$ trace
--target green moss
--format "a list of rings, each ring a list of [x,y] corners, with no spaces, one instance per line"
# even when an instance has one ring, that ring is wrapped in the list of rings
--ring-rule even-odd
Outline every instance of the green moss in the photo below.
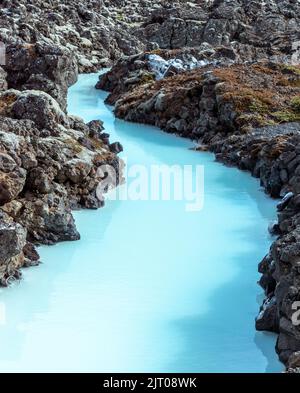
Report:
[[[299,94],[300,82],[300,66],[284,65],[269,66],[268,64],[258,64],[248,67],[246,70],[244,66],[227,67],[214,70],[214,73],[222,82],[218,95],[222,95],[223,99],[231,104],[237,114],[237,121],[239,126],[243,128],[265,126],[279,124],[285,122],[299,121],[300,113],[300,98]]]
[[[298,96],[294,97],[291,101],[291,106],[294,112],[298,113],[299,115],[300,113],[300,96]]]
[[[282,79],[282,85],[287,86],[289,86],[299,88],[300,86],[300,66],[284,65],[282,65],[281,68],[282,72],[284,76]]]
[[[270,114],[275,120],[275,121],[280,123],[287,122],[291,122],[300,121],[300,113],[295,113],[294,111],[288,110],[284,110],[282,111],[274,112]]]
[[[153,82],[155,79],[154,75],[150,73],[143,73],[143,74],[140,79],[140,84],[144,84]]]
[[[124,21],[125,19],[124,14],[120,13],[116,16],[116,19],[119,21]]]
[[[246,114],[240,115],[237,119],[237,121],[240,126],[247,125],[251,125],[255,127],[262,127],[275,125],[276,123],[275,121],[261,114],[253,113],[248,113],[250,114]]]
[[[300,76],[300,67],[298,66],[287,65],[283,65],[282,67],[282,71],[284,71],[292,73],[297,75]]]
[[[261,114],[267,113],[269,110],[268,105],[267,105],[263,102],[258,99],[256,99],[252,97],[252,101],[250,105],[249,104],[249,109],[251,112],[255,112]]]

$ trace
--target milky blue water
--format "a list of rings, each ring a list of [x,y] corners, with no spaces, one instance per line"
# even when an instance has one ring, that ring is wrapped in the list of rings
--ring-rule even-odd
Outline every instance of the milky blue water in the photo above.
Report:
[[[191,151],[192,142],[164,133],[152,127],[128,123],[115,118],[110,108],[103,103],[107,93],[94,90],[97,75],[84,75],[69,91],[69,112],[81,116],[87,121],[97,118],[104,120],[106,129],[111,135],[111,141],[120,140],[124,146],[123,158],[128,158],[128,165],[142,164],[149,168],[153,164],[205,165],[205,196],[204,207],[201,211],[186,212],[185,201],[108,201],[105,208],[98,211],[83,211],[74,213],[82,237],[81,241],[40,248],[43,264],[38,267],[24,270],[24,281],[0,292],[0,371],[140,372],[277,372],[283,370],[274,351],[275,335],[255,332],[254,322],[262,297],[262,292],[256,283],[258,279],[257,264],[267,251],[271,241],[267,231],[268,224],[275,216],[275,202],[264,195],[257,180],[242,172],[215,162],[212,154]]]

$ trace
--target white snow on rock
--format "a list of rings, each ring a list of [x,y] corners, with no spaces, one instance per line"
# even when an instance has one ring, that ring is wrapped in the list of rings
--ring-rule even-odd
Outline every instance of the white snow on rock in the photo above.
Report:
[[[194,69],[203,67],[209,64],[209,62],[202,60],[198,61],[195,57],[189,55],[188,59],[184,60],[176,58],[168,60],[163,59],[160,55],[152,54],[148,56],[149,65],[151,70],[155,75],[157,80],[163,79],[167,73],[170,67],[174,68],[181,72]]]
[[[276,305],[277,300],[275,296],[272,296],[274,297],[265,300],[263,304],[262,309],[256,319],[258,320],[262,319],[266,310],[273,306],[275,303]]]

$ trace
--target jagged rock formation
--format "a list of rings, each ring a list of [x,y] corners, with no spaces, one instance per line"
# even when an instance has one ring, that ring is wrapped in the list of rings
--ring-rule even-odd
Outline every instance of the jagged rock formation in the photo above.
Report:
[[[22,90],[41,90],[51,95],[59,104],[64,111],[66,110],[66,97],[68,87],[76,82],[78,73],[78,68],[74,54],[68,49],[61,46],[54,45],[41,42],[32,44],[9,44],[6,48],[6,63],[4,67],[7,73],[7,83],[10,88]]]
[[[274,61],[276,57],[286,56],[290,57],[293,50],[293,44],[300,39],[299,25],[300,5],[297,0],[271,0],[259,1],[237,0],[207,0],[187,1],[165,2],[161,9],[154,10],[139,31],[142,40],[155,43],[162,49],[180,49],[184,47],[196,47],[204,42],[211,45],[212,49],[221,46],[231,48],[235,53],[236,57],[245,60],[257,60],[268,57]]]
[[[5,64],[0,69],[0,256],[0,285],[8,285],[12,279],[20,277],[19,267],[37,264],[40,259],[33,244],[51,244],[58,241],[77,240],[79,235],[71,212],[71,208],[99,208],[104,203],[96,196],[96,188],[105,173],[97,171],[102,164],[110,164],[119,172],[119,160],[116,155],[123,149],[119,143],[110,144],[107,134],[103,133],[102,122],[92,122],[86,125],[82,120],[66,114],[66,102],[67,88],[77,81],[78,70],[90,70],[107,63],[124,52],[129,54],[137,50],[136,40],[132,38],[126,46],[122,40],[126,35],[126,28],[119,30],[113,23],[104,1],[89,1],[81,5],[73,1],[68,1],[63,4],[57,1],[41,2],[28,1],[2,1],[0,13],[0,39],[6,46]],[[112,15],[118,8],[118,1],[110,4]],[[114,29],[114,34],[109,33]]]
[[[34,45],[38,43],[43,47],[54,46],[69,56],[72,52],[80,71],[94,71],[103,66],[109,65],[123,54],[130,55],[145,47],[131,32],[135,24],[139,25],[144,18],[136,12],[136,5],[139,6],[139,2],[135,3],[119,1],[88,0],[80,3],[74,0],[67,0],[63,2],[56,0],[46,1],[38,0],[33,2],[28,0],[2,0],[0,14],[0,40],[7,45],[17,46],[27,44]],[[150,2],[145,0],[142,10],[146,10]],[[41,48],[37,47],[38,55]],[[129,14],[129,18],[124,17]]]
[[[202,44],[199,48],[186,48],[179,50],[157,50],[134,55],[120,59],[111,70],[102,76],[96,86],[96,88],[112,92],[107,99],[107,103],[114,104],[123,94],[136,87],[152,81],[185,72],[185,71],[203,67],[209,64],[216,65],[228,65],[234,63],[231,56],[232,52],[219,48],[212,52],[208,49],[206,44]]]
[[[260,63],[249,66],[237,65],[229,67],[217,67],[210,65],[158,81],[153,78],[139,80],[138,84],[133,89],[127,80],[109,85],[117,89],[112,91],[112,97],[119,97],[118,93],[120,85],[127,87],[128,93],[122,95],[116,103],[116,115],[128,120],[154,124],[164,129],[197,139],[201,137],[205,143],[220,133],[232,132],[238,129],[245,133],[252,127],[274,126],[283,122],[295,122],[300,120],[298,104],[300,91],[299,80],[299,68],[295,66],[279,65],[272,63]],[[105,85],[113,70],[103,79]]]
[[[297,50],[296,43],[300,41],[299,24],[300,6],[298,0],[267,0],[263,2],[242,0],[224,0],[172,1],[166,0],[157,2],[149,0],[121,1],[90,0],[80,3],[73,0],[66,0],[63,4],[57,0],[52,0],[48,2],[23,0],[3,0],[0,12],[0,40],[6,44],[15,45],[31,44],[54,45],[73,54],[80,71],[89,71],[96,70],[103,66],[110,65],[123,55],[132,55],[146,49],[181,49],[185,47],[196,48],[205,43],[208,51],[213,52],[218,48],[226,48],[237,61],[259,60],[269,58],[274,61],[291,57],[292,53]]]
[[[35,90],[20,90],[11,89],[0,92],[0,235],[1,239],[0,254],[0,284],[7,285],[12,277],[20,277],[19,268],[25,265],[37,264],[38,257],[32,245],[37,243],[50,244],[59,241],[80,239],[70,209],[79,207],[96,208],[103,205],[96,195],[97,186],[102,176],[96,169],[104,164],[109,164],[119,170],[119,163],[114,150],[109,144],[106,134],[102,135],[103,128],[101,122],[96,121],[86,124],[79,118],[66,115],[55,100],[47,93]]]

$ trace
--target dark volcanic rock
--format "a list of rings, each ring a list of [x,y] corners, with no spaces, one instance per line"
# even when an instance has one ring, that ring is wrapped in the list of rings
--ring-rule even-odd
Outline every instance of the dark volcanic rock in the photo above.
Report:
[[[142,27],[138,30],[141,37],[147,42],[154,42],[162,49],[173,49],[187,47],[197,47],[205,42],[213,48],[220,46],[224,46],[230,49],[241,61],[250,60],[255,61],[272,57],[272,60],[279,57],[291,56],[295,49],[294,44],[299,38],[299,25],[300,5],[298,1],[267,0],[263,2],[243,0],[217,0],[215,1],[196,1],[192,2],[178,1],[163,2],[160,8],[154,10]]]
[[[118,142],[114,142],[116,143],[113,143],[109,145],[110,151],[116,154],[118,154],[123,151],[123,146]]]
[[[278,327],[279,323],[278,319],[277,310],[276,300],[274,296],[272,298],[266,299],[256,320],[256,329],[260,331],[266,330],[271,331],[278,333]]]
[[[107,164],[118,168],[119,162],[114,151],[119,151],[117,143],[114,150],[102,136],[103,127],[101,122],[95,121],[86,124],[79,118],[66,115],[56,100],[46,92],[38,90],[24,90],[25,85],[19,86],[21,75],[16,76],[15,83],[23,90],[7,89],[4,71],[1,72],[3,90],[0,94],[0,221],[1,225],[0,260],[0,283],[7,286],[13,278],[20,278],[19,268],[23,266],[31,266],[38,263],[39,257],[32,244],[52,244],[59,241],[76,240],[80,238],[70,208],[95,208],[103,206],[103,201],[97,198],[96,190],[101,177],[97,170],[100,165]],[[60,74],[61,70],[60,62],[52,61],[45,75]],[[67,79],[67,68],[61,76],[66,78],[66,84],[74,82],[73,76]],[[64,103],[66,89],[61,89]],[[12,71],[7,67],[8,74]],[[53,68],[55,63],[57,68]]]
[[[64,68],[69,68],[69,63],[75,62],[81,71],[95,71],[101,67],[109,65],[123,54],[130,55],[144,48],[144,44],[132,33],[136,27],[140,26],[151,10],[151,0],[133,3],[128,0],[121,4],[115,1],[101,1],[87,0],[79,4],[76,0],[68,0],[62,3],[58,0],[48,2],[37,0],[33,3],[27,0],[10,1],[6,0],[1,2],[0,19],[0,40],[9,45],[9,66],[14,68],[18,82],[26,83],[29,76],[27,88],[30,86],[43,84],[48,87],[41,89],[50,93],[52,78],[41,79],[41,75],[45,75],[46,68],[51,72],[52,66],[58,61],[54,68],[62,71],[58,78],[64,74]],[[29,53],[24,46],[29,47]],[[60,101],[57,93],[56,99]],[[18,67],[24,66],[23,70]]]
[[[137,2],[100,1],[88,0],[81,4],[73,0],[44,2],[40,0],[34,2],[23,0],[3,1],[0,6],[0,42],[5,44],[5,63],[0,70],[0,206],[2,238],[0,248],[0,280],[3,285],[7,285],[12,277],[19,277],[18,268],[38,263],[39,258],[32,243],[53,243],[60,241],[79,239],[79,235],[70,208],[97,208],[103,206],[103,201],[98,199],[96,190],[102,175],[98,171],[98,167],[104,164],[112,165],[121,176],[120,160],[115,155],[123,149],[119,143],[111,143],[100,121],[93,121],[86,125],[81,119],[66,115],[67,88],[77,81],[78,71],[93,71],[110,64],[123,54],[132,55],[146,46],[132,34],[133,29],[141,25],[150,12],[149,1]]]
[[[15,89],[24,90],[28,89],[33,90],[41,90],[51,95],[65,111],[66,107],[66,100],[67,88],[76,82],[78,70],[74,54],[66,48],[51,44],[51,45],[40,42],[32,44],[9,44],[7,47],[7,52],[5,69],[7,73],[7,78],[8,86]]]
[[[0,245],[1,243],[0,252],[0,285],[8,286],[10,278],[18,277],[18,269],[23,265],[25,260],[25,256],[23,251],[26,244],[26,235],[27,237],[26,229],[20,225],[13,222],[5,214],[0,212]]]
[[[16,100],[11,107],[10,113],[13,118],[20,119],[25,119],[32,120],[36,125],[38,127],[42,129],[50,129],[60,124],[68,127],[68,119],[55,100],[47,94],[40,91],[31,90],[22,92],[16,96]],[[9,89],[4,95],[4,96],[12,94]]]

